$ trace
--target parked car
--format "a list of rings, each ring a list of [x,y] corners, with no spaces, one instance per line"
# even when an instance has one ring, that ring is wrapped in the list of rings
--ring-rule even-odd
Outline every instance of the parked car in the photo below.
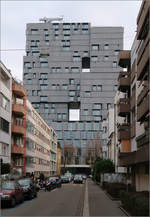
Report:
[[[54,177],[54,178],[56,181],[56,187],[60,188],[62,186],[62,182],[60,178],[58,177]]]
[[[29,199],[33,199],[31,198],[37,197],[37,189],[36,185],[32,180],[31,178],[22,178],[24,179],[19,179],[18,181],[21,186],[23,189],[24,194],[24,198]]]
[[[84,173],[82,176],[83,180],[86,180],[87,178],[87,177]]]
[[[64,183],[69,183],[69,177],[67,176],[61,176],[61,182]]]
[[[2,204],[2,205],[4,204],[12,206],[10,207],[15,207],[16,204],[24,201],[24,198],[23,189],[16,180],[10,181],[11,180],[6,180],[1,182],[0,195],[0,200]]]
[[[75,175],[74,178],[74,183],[78,183],[82,184],[83,182],[83,180],[82,175]]]

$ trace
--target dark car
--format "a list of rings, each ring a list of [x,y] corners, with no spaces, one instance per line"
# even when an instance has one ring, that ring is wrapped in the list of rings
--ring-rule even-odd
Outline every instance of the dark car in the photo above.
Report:
[[[83,180],[82,175],[75,175],[74,178],[74,183],[78,183],[82,184],[83,182]]]
[[[31,180],[33,179],[28,178],[24,178],[17,181],[19,182],[19,183],[23,189],[24,194],[24,198],[29,199],[33,199],[31,198],[37,197],[37,191],[36,184]]]
[[[20,186],[18,182],[14,180],[15,181],[11,181],[7,180],[6,181],[2,181],[0,191],[0,200],[2,204],[9,205],[12,207],[14,207],[16,204],[24,201],[24,196],[22,187]]]
[[[69,182],[69,177],[67,176],[61,176],[61,182],[64,183],[69,183],[70,181]]]

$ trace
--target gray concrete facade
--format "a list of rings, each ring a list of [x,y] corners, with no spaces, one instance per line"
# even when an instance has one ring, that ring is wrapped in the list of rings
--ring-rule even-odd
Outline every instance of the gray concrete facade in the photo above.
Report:
[[[24,56],[23,81],[26,88],[29,100],[31,101],[34,107],[47,122],[50,125],[57,131],[59,141],[62,146],[64,142],[69,145],[73,144],[76,147],[78,147],[77,155],[74,159],[74,163],[79,164],[85,164],[85,152],[88,141],[91,141],[95,138],[100,136],[101,124],[106,117],[108,108],[113,105],[113,100],[117,86],[118,73],[120,69],[117,64],[117,59],[118,51],[123,49],[123,27],[92,27],[90,23],[46,23],[33,23],[27,24],[26,35],[26,56]],[[80,117],[79,121],[69,121],[69,109],[79,109],[80,113]]]

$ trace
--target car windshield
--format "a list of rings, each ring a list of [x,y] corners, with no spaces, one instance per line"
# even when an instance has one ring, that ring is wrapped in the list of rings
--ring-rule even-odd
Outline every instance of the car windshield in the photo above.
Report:
[[[3,182],[1,188],[3,190],[14,190],[15,188],[14,183],[12,182]]]
[[[28,185],[30,184],[30,179],[23,179],[18,181],[21,186]]]

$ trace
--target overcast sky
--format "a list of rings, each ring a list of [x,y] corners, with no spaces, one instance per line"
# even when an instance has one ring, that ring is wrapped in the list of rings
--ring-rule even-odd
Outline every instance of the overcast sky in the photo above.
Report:
[[[64,22],[90,22],[92,26],[124,26],[124,49],[130,49],[135,36],[136,26],[136,21],[137,15],[142,1],[126,1],[105,1],[83,1],[85,0],[79,1],[49,1],[35,1],[29,0],[31,1],[1,1],[1,50],[14,49],[25,49],[25,37],[26,23],[39,22],[39,18],[45,17],[45,16],[49,18],[58,17],[62,15],[64,16]],[[25,54],[25,50],[18,50],[16,51],[1,51],[1,59],[6,66],[6,67],[10,69],[13,76],[21,80],[22,80],[23,62],[23,57]]]

